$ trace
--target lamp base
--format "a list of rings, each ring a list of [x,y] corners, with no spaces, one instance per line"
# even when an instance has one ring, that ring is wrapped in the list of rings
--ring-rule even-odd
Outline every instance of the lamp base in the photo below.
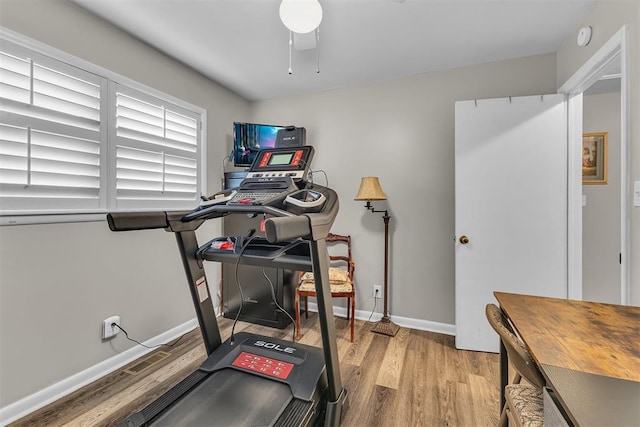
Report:
[[[397,333],[400,327],[391,321],[389,317],[385,316],[379,321],[375,324],[371,330],[373,332],[382,334],[394,337]]]

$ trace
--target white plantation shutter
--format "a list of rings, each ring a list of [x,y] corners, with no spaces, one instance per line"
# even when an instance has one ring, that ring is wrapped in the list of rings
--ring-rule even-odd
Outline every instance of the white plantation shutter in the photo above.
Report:
[[[46,215],[153,209],[192,209],[197,203],[204,183],[203,162],[204,150],[202,124],[205,112],[201,109],[36,42],[30,41],[0,29],[0,171],[0,223],[22,223],[14,219],[23,216],[43,215],[43,222],[57,221]]]
[[[168,102],[122,85],[115,85],[115,109],[116,137],[113,146],[115,161],[115,189],[114,202],[118,208],[150,208],[157,207],[190,209],[196,205],[201,190],[199,175],[201,154],[200,141],[200,115]]]
[[[3,213],[22,213],[35,210],[43,212],[62,212],[92,210],[106,207],[106,198],[101,188],[103,147],[106,142],[106,117],[102,111],[106,111],[106,79],[4,41],[0,49],[0,208]]]

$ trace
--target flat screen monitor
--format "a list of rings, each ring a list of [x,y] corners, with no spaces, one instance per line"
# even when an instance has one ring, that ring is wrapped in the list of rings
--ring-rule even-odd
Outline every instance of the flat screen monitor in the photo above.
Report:
[[[283,126],[247,123],[234,122],[234,147],[233,151],[234,159],[234,165],[241,167],[249,167],[260,149],[275,147],[278,130],[283,129]]]

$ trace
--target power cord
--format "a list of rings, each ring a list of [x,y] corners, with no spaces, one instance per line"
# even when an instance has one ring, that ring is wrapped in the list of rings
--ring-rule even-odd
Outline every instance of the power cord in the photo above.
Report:
[[[125,335],[128,340],[132,341],[141,346],[150,349],[161,347],[172,347],[182,339],[186,334],[184,334],[175,340],[173,343],[169,344],[160,344],[152,346],[148,346],[134,339],[130,338],[127,331],[122,327],[118,324],[114,322],[115,323],[111,323],[111,328],[116,327],[122,331]]]
[[[220,170],[221,187],[224,189],[224,177],[225,167],[226,163],[231,161],[233,158],[234,153],[232,149],[229,155],[226,155],[222,160]]]
[[[286,314],[287,317],[291,320],[293,325],[293,329],[292,342],[295,342],[296,330],[296,325],[295,321],[291,315],[283,308],[279,304],[276,299],[275,291],[274,286],[272,282],[268,276],[263,267],[262,273],[265,278],[268,282],[270,286],[272,300],[276,307],[281,311]]]
[[[257,236],[251,236],[241,249],[236,261],[235,270],[235,277],[236,283],[238,287],[241,299],[240,306],[236,315],[234,321],[232,328],[230,340],[230,344],[233,345],[235,341],[235,328],[242,310],[244,306],[244,297],[240,280],[239,279],[239,264],[242,257],[246,249],[249,245]]]
[[[378,293],[377,289],[376,292],[374,296],[374,305],[371,313],[369,317],[368,322],[370,322],[373,314],[374,314],[375,310],[377,306],[377,302],[378,298],[377,299]]]
[[[309,180],[311,183],[311,187],[313,187],[314,181],[313,177],[314,173],[318,172],[323,174],[325,178],[325,187],[327,187],[329,186],[328,177],[326,171],[325,171],[321,169],[315,171],[311,170],[309,172]]]

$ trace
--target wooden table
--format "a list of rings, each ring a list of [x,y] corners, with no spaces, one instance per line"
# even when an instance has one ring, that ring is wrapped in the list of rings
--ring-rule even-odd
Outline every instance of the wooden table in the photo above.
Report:
[[[540,368],[550,387],[554,390],[571,421],[577,425],[602,425],[603,420],[609,424],[626,425],[640,425],[640,308],[637,307],[493,292],[503,311],[510,320]],[[503,391],[507,382],[506,353],[501,347],[501,382]]]

